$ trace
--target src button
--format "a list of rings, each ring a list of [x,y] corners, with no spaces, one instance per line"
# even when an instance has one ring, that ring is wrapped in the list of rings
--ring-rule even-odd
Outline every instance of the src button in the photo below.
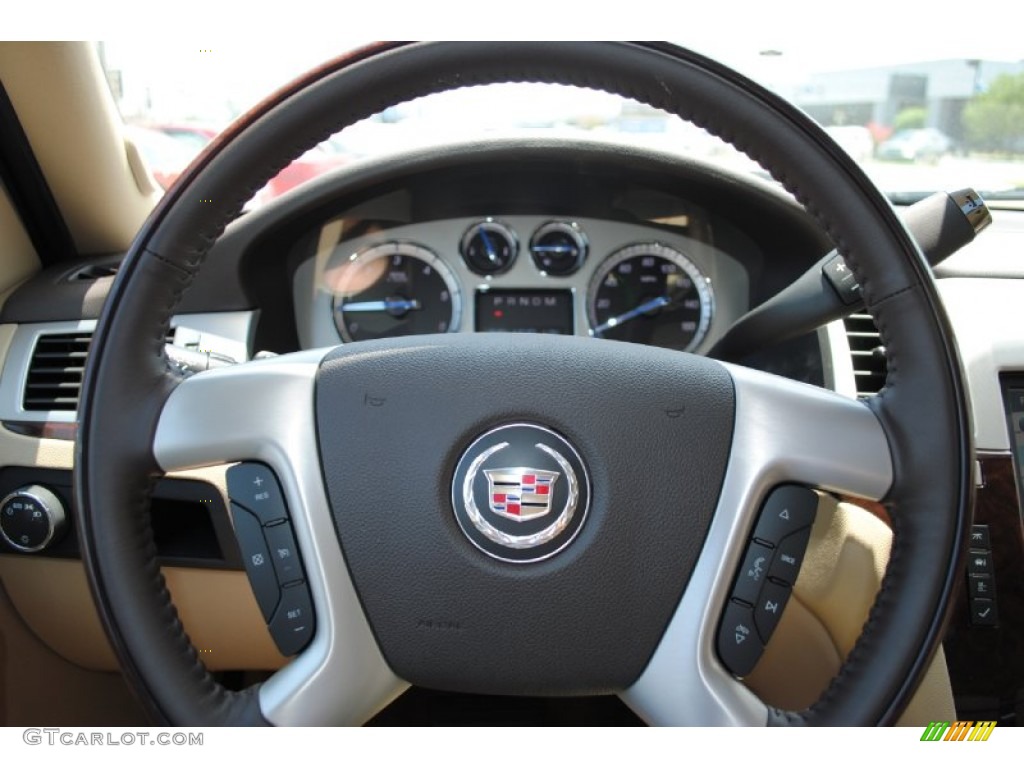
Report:
[[[811,528],[806,528],[788,536],[782,540],[777,549],[768,574],[771,578],[776,579],[790,585],[795,584],[810,537]]]

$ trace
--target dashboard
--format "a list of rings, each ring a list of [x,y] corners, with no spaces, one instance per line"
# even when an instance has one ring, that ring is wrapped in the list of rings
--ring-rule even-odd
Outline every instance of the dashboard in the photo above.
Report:
[[[217,243],[172,321],[169,342],[241,362],[261,354],[281,354],[368,339],[429,333],[551,333],[639,343],[704,354],[739,317],[789,284],[832,248],[831,242],[795,201],[773,184],[672,155],[602,143],[549,140],[495,141],[437,147],[346,168],[234,221]],[[994,720],[1006,710],[1005,698],[1024,682],[1024,668],[1015,652],[1024,626],[1024,596],[1012,575],[1021,555],[1018,487],[1024,475],[1011,464],[1009,433],[1019,450],[1022,429],[1008,433],[1003,396],[1024,391],[1024,379],[999,378],[999,371],[1024,371],[1024,346],[1012,334],[1012,307],[1019,303],[1019,266],[1001,264],[984,276],[961,254],[937,271],[969,372],[987,493],[981,519],[991,530],[1001,610],[999,625],[977,625],[965,583],[946,650],[963,711]],[[0,492],[36,482],[50,486],[70,505],[70,465],[81,363],[120,254],[48,269],[8,297],[0,316],[0,344],[6,357],[0,384],[0,422],[22,443],[0,476]],[[225,504],[212,502],[224,479],[198,473],[160,487],[158,544],[164,565],[187,572],[229,574],[247,589]],[[854,396],[876,392],[886,370],[869,369],[881,343],[867,315],[758,351],[741,363]],[[217,616],[217,608],[191,606],[183,592],[175,598],[207,622],[196,643],[228,650],[206,662],[218,669],[269,669],[284,662],[264,634],[254,605],[247,616]],[[30,627],[49,644],[85,668],[113,668],[109,652],[85,652],[67,643],[65,627],[34,607],[48,604],[34,593],[20,601]],[[49,380],[35,378],[40,342],[58,338],[79,372],[54,384],[55,400],[30,401],[30,382],[45,394]],[[8,592],[40,577],[23,563],[77,558],[73,529],[45,557],[2,550]],[[968,252],[986,254],[986,237],[1003,249],[1021,215],[1008,214]],[[27,441],[57,437],[62,447],[45,455]],[[256,625],[251,643],[236,647],[237,625]],[[982,307],[985,293],[1002,297]],[[970,649],[986,648],[982,662]]]
[[[170,343],[240,363],[260,354],[281,354],[360,340],[428,333],[541,332],[647,344],[704,355],[740,316],[782,289],[832,248],[829,240],[802,208],[776,185],[691,159],[608,142],[549,139],[496,140],[443,145],[349,166],[235,220],[213,246],[202,272],[188,289],[171,324]],[[47,269],[7,298],[0,320],[14,327],[10,358],[0,381],[0,418],[29,434],[74,422],[81,359],[121,257],[117,254]],[[849,362],[832,354],[831,330],[808,334],[749,355],[742,363],[812,384],[846,388],[834,374]],[[41,338],[66,342],[78,379],[37,377],[32,366]],[[22,390],[28,385],[41,396],[31,404]]]

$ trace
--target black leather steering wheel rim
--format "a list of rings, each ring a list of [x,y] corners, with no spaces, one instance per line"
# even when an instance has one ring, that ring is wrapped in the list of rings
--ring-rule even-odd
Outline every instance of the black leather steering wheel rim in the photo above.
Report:
[[[893,486],[886,500],[893,518],[894,542],[886,579],[859,642],[820,701],[803,713],[772,712],[769,722],[783,724],[886,724],[896,721],[939,644],[971,513],[971,432],[962,374],[951,331],[922,256],[889,205],[859,169],[804,115],[745,78],[696,54],[664,44],[568,43],[381,44],[336,60],[271,97],[233,125],[182,176],[141,230],[114,284],[94,336],[81,399],[75,489],[83,557],[103,623],[127,675],[159,720],[175,723],[264,724],[256,687],[237,694],[220,687],[204,668],[178,620],[157,565],[148,518],[147,493],[160,470],[151,446],[163,405],[179,382],[168,370],[162,347],[172,312],[217,237],[249,197],[290,160],[340,128],[401,101],[454,87],[505,81],[557,82],[614,91],[689,119],[729,141],[766,167],[826,229],[860,280],[867,306],[882,334],[890,362],[887,387],[869,403],[886,434],[893,459]]]

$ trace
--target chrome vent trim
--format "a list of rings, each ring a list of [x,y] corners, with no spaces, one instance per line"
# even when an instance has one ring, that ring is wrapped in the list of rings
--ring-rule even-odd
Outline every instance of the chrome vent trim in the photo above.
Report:
[[[70,333],[46,333],[38,335],[29,365],[22,400],[22,409],[27,412],[77,411],[87,354],[92,338],[92,331]],[[172,328],[166,336],[166,343],[173,345],[176,331]]]
[[[16,326],[0,324],[0,356],[6,352],[0,377],[0,422],[74,423],[88,345],[96,326],[96,320],[57,321]],[[253,310],[232,312],[181,314],[173,317],[167,340],[189,348],[200,348],[208,345],[239,361],[248,360],[248,349],[252,341],[257,314]]]
[[[858,397],[865,398],[876,394],[884,387],[887,375],[887,365],[884,347],[878,330],[871,316],[865,313],[856,313],[843,320],[850,351],[856,385],[856,393]]]
[[[37,337],[28,368],[22,399],[22,408],[28,412],[73,411],[77,409],[87,354],[92,338],[92,331],[42,334]]]

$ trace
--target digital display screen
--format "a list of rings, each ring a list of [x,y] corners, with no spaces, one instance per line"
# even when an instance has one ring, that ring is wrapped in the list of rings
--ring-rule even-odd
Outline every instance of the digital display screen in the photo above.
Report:
[[[475,319],[475,329],[479,332],[498,332],[543,333],[569,335],[573,334],[573,293],[569,290],[478,290],[476,294]]]
[[[1013,455],[1018,487],[1024,489],[1024,376],[1002,377],[1004,403],[1007,415],[1011,450]]]

